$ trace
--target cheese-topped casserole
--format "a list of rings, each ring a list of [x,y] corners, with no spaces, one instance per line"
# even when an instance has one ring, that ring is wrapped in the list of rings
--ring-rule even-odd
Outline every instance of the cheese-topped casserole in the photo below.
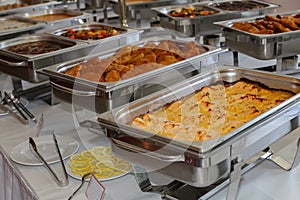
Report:
[[[271,89],[259,83],[246,80],[241,80],[231,84],[216,84],[212,86],[207,86],[196,92],[181,99],[172,102],[155,110],[134,118],[130,125],[134,127],[158,134],[164,136],[180,140],[199,141],[221,137],[261,114],[267,111],[294,95],[294,93],[286,90]]]

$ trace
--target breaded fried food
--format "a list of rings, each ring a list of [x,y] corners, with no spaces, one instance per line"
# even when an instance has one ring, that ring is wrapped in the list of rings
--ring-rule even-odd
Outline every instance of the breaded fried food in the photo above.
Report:
[[[296,14],[298,15],[290,16],[292,15],[283,16],[279,15],[273,16],[266,15],[263,19],[258,19],[253,22],[236,22],[232,25],[232,29],[233,28],[245,31],[250,33],[257,34],[272,34],[289,32],[293,31],[300,30],[300,14]]]

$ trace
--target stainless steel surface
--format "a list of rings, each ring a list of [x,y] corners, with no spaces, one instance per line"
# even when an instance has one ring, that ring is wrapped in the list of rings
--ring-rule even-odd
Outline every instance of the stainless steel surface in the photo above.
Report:
[[[128,43],[127,41],[131,41],[134,42],[138,41],[138,37],[139,32],[136,30],[129,28],[119,27],[106,24],[91,22],[90,23],[86,23],[81,25],[72,26],[48,32],[46,33],[57,35],[55,36],[60,36],[65,37],[61,35],[65,33],[70,29],[71,29],[75,31],[84,30],[92,30],[90,29],[99,30],[106,30],[113,29],[117,30],[120,34],[113,36],[101,39],[89,40],[71,39],[73,40],[77,40],[88,43],[98,43],[102,45],[108,41],[106,40],[113,40],[109,42],[110,46],[106,48],[102,47],[103,50],[108,49],[116,48],[116,47],[124,45]],[[112,42],[113,44],[116,40],[119,44],[113,45]]]
[[[82,11],[78,11],[67,9],[54,8],[52,9],[47,9],[30,12],[27,12],[20,14],[13,15],[17,17],[28,19],[34,22],[42,22],[46,23],[45,29],[47,30],[51,30],[60,28],[64,28],[68,26],[72,26],[80,24],[87,22],[92,18],[92,14],[83,12]],[[65,14],[71,16],[67,18],[50,21],[45,21],[41,20],[31,19],[31,17],[43,16],[44,15],[48,15],[51,14]]]
[[[19,13],[30,12],[34,11],[47,9],[54,8],[54,6],[60,4],[60,2],[54,1],[50,1],[46,3],[34,4],[36,5],[31,5],[24,7],[15,8],[7,10],[4,10],[0,11],[0,15],[4,16],[5,15],[9,15]]]
[[[44,28],[44,23],[37,22],[33,22],[29,20],[25,19],[19,19],[12,16],[8,17],[4,17],[0,18],[0,23],[10,22],[10,20],[14,20],[27,23],[29,24],[25,27],[18,27],[1,31],[0,32],[0,40],[4,40],[13,38],[21,35],[22,34],[30,33],[34,33],[36,30]]]
[[[185,79],[184,75],[189,76],[199,69],[200,71],[200,62],[216,62],[219,53],[225,51],[220,48],[204,45],[208,51],[205,53],[179,62],[174,64],[163,67],[143,74],[141,74],[129,79],[122,80],[115,82],[94,82],[70,76],[64,74],[65,70],[83,62],[83,58],[78,59],[58,65],[51,66],[39,71],[41,73],[50,77],[50,81],[52,85],[54,95],[59,99],[71,103],[79,105],[90,110],[94,110],[98,113],[101,113],[126,103],[132,100],[132,98],[139,98],[138,95],[145,95],[152,92],[152,90],[158,90],[176,82],[180,79]],[[160,41],[166,39],[163,37],[151,37],[132,44],[132,46],[136,44],[140,46],[148,42]],[[94,55],[88,59],[96,57],[102,59],[114,54],[119,48],[107,52]],[[186,41],[175,40],[177,42],[181,42],[185,43]],[[174,79],[174,77],[178,77],[178,79]]]
[[[162,27],[172,29],[183,33],[189,36],[209,35],[219,33],[221,33],[221,28],[215,25],[214,26],[214,22],[244,17],[248,17],[262,14],[272,12],[279,7],[278,5],[258,0],[254,0],[252,1],[266,5],[266,7],[262,8],[245,11],[228,11],[222,10],[213,6],[210,6],[214,4],[210,2],[183,4],[152,8],[152,10],[156,12],[160,19],[160,23]],[[183,7],[187,8],[189,7],[202,8],[206,8],[210,10],[218,11],[218,13],[205,16],[201,16],[190,18],[174,17],[167,15],[171,10],[184,8]],[[217,2],[233,2],[226,0]],[[236,0],[241,2],[244,0]]]
[[[39,75],[34,71],[36,70],[54,64],[61,63],[65,61],[70,60],[87,55],[91,50],[86,43],[78,41],[73,41],[52,35],[42,34],[36,34],[34,35],[26,36],[14,38],[15,39],[6,40],[0,43],[0,53],[1,57],[0,62],[2,65],[0,71],[27,81],[32,82],[39,82],[47,80],[47,77]],[[59,50],[41,54],[33,55],[28,55],[11,52],[7,48],[15,45],[24,44],[32,42],[37,42],[40,41],[45,41],[50,42],[61,45],[65,48]]]
[[[150,8],[161,6],[166,6],[173,2],[176,2],[173,0],[160,0],[140,1],[126,2],[126,0],[124,0],[125,2],[125,6],[126,12],[126,18],[129,20],[135,20],[142,17],[145,18],[155,17],[155,12],[153,12]],[[122,4],[117,0],[109,0],[108,2],[112,5],[113,11],[117,14],[121,16],[123,11]]]
[[[269,146],[274,142],[292,131],[299,126],[300,84],[299,79],[266,72],[236,68],[237,67],[225,67],[218,70],[213,70],[204,74],[192,77],[186,81],[173,86],[165,90],[160,91],[115,109],[110,112],[103,113],[99,115],[99,121],[101,126],[107,129],[110,136],[128,144],[124,145],[113,142],[113,148],[114,152],[133,162],[151,169],[153,165],[159,163],[164,164],[159,159],[144,153],[132,153],[139,151],[134,146],[142,147],[146,151],[150,152],[159,149],[161,150],[157,151],[163,154],[168,151],[178,155],[178,151],[184,154],[185,162],[173,162],[158,170],[159,171],[186,183],[193,186],[200,187],[209,185],[227,175],[230,170],[231,162],[239,158],[239,163],[247,160]],[[296,95],[250,121],[224,136],[213,140],[208,140],[201,142],[188,142],[175,140],[137,129],[128,125],[131,119],[142,114],[155,109],[168,103],[181,98],[205,86],[213,84],[219,81],[234,82],[241,78],[245,78],[259,82],[271,88],[282,89],[288,90],[296,93]],[[243,144],[237,149],[235,145],[240,143]],[[130,148],[126,147],[131,144]]]
[[[272,34],[253,34],[243,31],[235,29],[231,27],[235,22],[252,21],[259,19],[263,19],[265,15],[253,17],[216,22],[215,24],[223,28],[223,34],[225,38],[225,42],[228,47],[233,50],[240,52],[258,59],[265,60],[294,56],[300,53],[299,45],[300,43],[300,31],[295,31],[282,33]],[[300,9],[296,11],[289,12],[283,13],[276,13],[282,15],[291,15],[295,14],[300,13]]]
[[[58,185],[61,187],[64,187],[68,185],[69,183],[68,179],[68,175],[65,169],[65,166],[61,155],[60,150],[58,146],[55,134],[53,132],[53,140],[55,144],[57,152],[58,152],[61,165],[64,172],[64,179],[62,180],[59,179],[57,175],[52,169],[47,162],[39,152],[37,148],[37,146],[34,141],[32,137],[29,137],[29,143],[36,154],[43,164],[53,177]]]

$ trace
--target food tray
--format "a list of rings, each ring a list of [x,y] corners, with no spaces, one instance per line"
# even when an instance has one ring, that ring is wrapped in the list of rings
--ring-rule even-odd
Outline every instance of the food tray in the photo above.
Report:
[[[31,33],[33,33],[38,30],[44,28],[44,23],[28,21],[27,19],[20,19],[13,17],[2,17],[1,19],[0,17],[0,22],[2,25],[0,28],[0,40],[4,40],[13,38],[18,36],[22,34]]]
[[[91,44],[97,44],[101,43],[101,45],[105,45],[103,43],[109,40],[109,48],[103,48],[106,49],[110,49],[130,43],[129,41],[134,42],[138,41],[139,34],[137,30],[132,29],[128,28],[122,28],[105,24],[99,23],[89,22],[91,23],[86,23],[81,25],[71,26],[66,28],[60,29],[53,31],[47,32],[47,33],[66,38],[73,40],[76,40],[84,42]],[[88,40],[76,39],[77,38],[73,39],[61,35],[65,33],[70,29],[75,31],[86,30],[108,30],[113,29],[118,31],[120,33],[117,35],[115,35],[101,39],[92,39]],[[114,45],[112,43],[118,43]]]
[[[205,187],[210,185],[225,177],[229,174],[232,163],[238,157],[241,162],[247,160],[299,126],[299,119],[297,118],[299,114],[300,96],[300,80],[292,77],[283,76],[261,71],[250,70],[233,67],[220,67],[209,72],[192,77],[185,81],[172,86],[165,90],[162,90],[105,113],[98,115],[101,127],[107,129],[107,135],[112,136],[112,148],[114,153],[131,162],[139,164],[147,169],[159,171],[187,184],[197,187]],[[172,139],[141,130],[128,125],[127,124],[135,117],[193,93],[205,86],[211,85],[219,81],[224,81],[232,83],[241,79],[244,78],[257,82],[259,82],[271,88],[288,90],[297,94],[292,97],[227,134],[216,139],[208,140],[197,142],[189,142]]]
[[[233,50],[240,52],[258,59],[265,60],[287,57],[296,55],[300,53],[299,44],[300,46],[300,31],[295,31],[282,33],[272,34],[254,34],[232,28],[233,23],[238,22],[244,22],[254,21],[260,19],[264,19],[265,15],[260,16],[230,20],[218,22],[214,23],[224,29],[222,31],[225,38],[225,42],[228,47]],[[283,16],[288,15],[292,15],[300,13],[300,10],[296,11],[288,12],[279,14]],[[275,16],[274,14],[269,16]]]
[[[6,10],[0,10],[0,16],[15,14],[17,13],[32,12],[34,11],[47,9],[54,8],[54,6],[60,4],[60,2],[54,1],[50,1],[46,3],[45,3],[30,5],[22,7],[14,8]],[[10,5],[11,3],[7,4],[4,5]],[[18,5],[19,4],[18,2],[20,1],[17,1]],[[5,6],[3,5],[1,4],[1,6]]]
[[[34,34],[36,35],[25,36],[14,38],[15,39],[6,40],[0,43],[0,53],[1,57],[0,61],[1,65],[1,71],[8,74],[27,81],[32,82],[40,82],[48,79],[47,77],[36,74],[35,70],[54,64],[60,63],[69,60],[87,55],[90,52],[87,48],[87,44],[79,41],[72,41],[64,39],[59,37],[43,34]],[[60,45],[65,48],[47,53],[44,53],[32,55],[28,54],[22,54],[15,52],[9,50],[10,47],[17,45],[21,45],[33,43],[37,43],[38,42],[46,42]]]
[[[157,90],[167,86],[176,82],[185,75],[191,74],[195,71],[199,70],[201,61],[206,62],[210,61],[215,62],[218,58],[218,54],[225,51],[219,48],[206,45],[207,52],[191,58],[154,70],[136,76],[131,78],[114,82],[94,82],[64,74],[65,71],[84,61],[83,58],[75,60],[58,65],[51,66],[38,71],[50,77],[50,81],[53,89],[53,94],[59,99],[71,103],[79,105],[85,108],[96,112],[97,113],[101,113],[126,103],[130,101],[138,96],[139,91],[145,95],[152,92],[152,90]],[[139,45],[139,46],[149,42],[158,42],[162,40],[167,40],[163,37],[150,37],[133,44]],[[100,59],[108,57],[115,54],[119,49],[119,48],[99,54],[96,54],[88,59],[92,59],[97,57]],[[176,40],[176,42],[183,42],[179,40]]]
[[[44,28],[47,30],[62,28],[75,25],[82,24],[89,21],[91,19],[92,15],[88,13],[66,9],[52,8],[54,9],[47,9],[30,12],[27,12],[20,14],[15,15],[16,17],[29,19],[30,20],[34,22],[42,22],[47,24],[48,25]],[[65,15],[66,17],[62,19],[54,19],[50,20],[48,19],[42,20],[44,19],[33,19],[33,17],[44,16],[46,17],[50,15]]]
[[[224,10],[214,7],[214,3],[207,2],[197,3],[183,4],[152,8],[152,10],[156,12],[160,19],[160,23],[162,27],[167,28],[178,31],[192,37],[202,35],[208,35],[221,33],[221,28],[215,25],[214,26],[214,22],[244,17],[248,17],[266,13],[267,12],[271,12],[280,6],[262,1],[256,0],[252,1],[265,5],[265,7],[258,9],[249,10],[243,11],[237,10],[239,11],[228,11]],[[218,11],[218,13],[205,16],[199,16],[194,18],[190,18],[172,17],[167,14],[172,10],[184,8],[190,7],[199,8],[205,8],[209,10],[213,10]],[[223,2],[233,2],[228,0],[226,1],[218,1],[218,3]],[[243,2],[243,0],[239,0],[237,1]]]

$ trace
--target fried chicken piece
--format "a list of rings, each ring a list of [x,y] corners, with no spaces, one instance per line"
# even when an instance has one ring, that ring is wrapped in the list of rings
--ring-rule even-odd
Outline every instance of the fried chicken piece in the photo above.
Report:
[[[281,24],[287,28],[289,28],[291,30],[300,30],[300,29],[296,23],[292,19],[287,17],[288,18],[282,18],[280,21]]]
[[[109,71],[106,75],[104,80],[106,81],[104,82],[114,82],[120,80],[120,73],[116,70],[113,70]]]
[[[288,28],[284,27],[281,23],[277,22],[273,22],[275,28],[275,32],[277,33],[288,32],[292,31]]]
[[[80,75],[80,71],[82,67],[82,65],[80,64],[77,65],[71,68],[66,70],[65,74],[77,77],[81,76]]]
[[[169,65],[174,63],[177,62],[178,62],[178,60],[175,56],[171,55],[159,55],[157,58],[157,63],[165,65]]]
[[[271,21],[280,22],[280,19],[278,17],[280,15],[275,16],[277,17],[272,16],[266,15],[264,19],[267,21]]]

